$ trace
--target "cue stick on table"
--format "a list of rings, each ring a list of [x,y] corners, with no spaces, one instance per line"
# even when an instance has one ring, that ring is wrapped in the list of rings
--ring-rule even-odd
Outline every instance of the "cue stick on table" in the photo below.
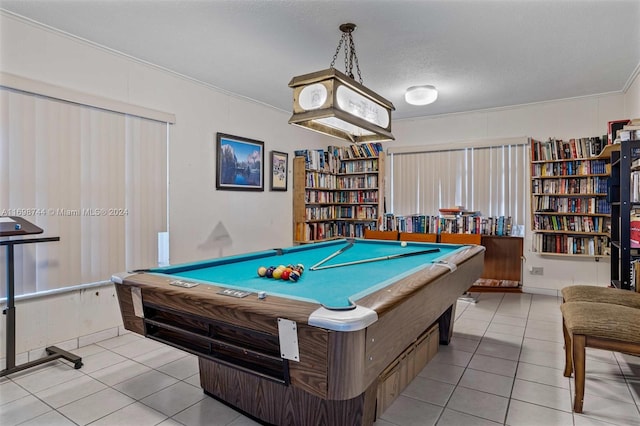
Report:
[[[439,247],[434,249],[431,249],[408,253],[402,253],[398,254],[366,259],[359,260],[338,264],[322,266],[310,269],[314,270],[319,270],[340,267],[353,265],[372,262],[388,260],[399,258],[425,254],[438,252],[440,251]]]
[[[310,267],[310,270],[314,270],[321,265],[325,263],[331,259],[339,255],[347,250],[352,247],[353,247],[354,243],[353,242],[349,242],[347,246],[343,247],[337,251]]]

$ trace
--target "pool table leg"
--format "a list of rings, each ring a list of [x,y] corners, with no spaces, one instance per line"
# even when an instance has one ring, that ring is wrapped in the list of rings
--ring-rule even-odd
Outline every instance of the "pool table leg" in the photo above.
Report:
[[[453,332],[453,325],[455,317],[455,312],[456,304],[454,303],[439,317],[438,322],[439,326],[440,344],[448,345],[451,339]]]

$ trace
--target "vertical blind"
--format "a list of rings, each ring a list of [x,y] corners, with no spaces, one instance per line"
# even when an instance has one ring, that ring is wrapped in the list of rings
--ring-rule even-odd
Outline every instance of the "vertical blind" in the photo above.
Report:
[[[168,123],[156,121],[9,89],[0,88],[0,216],[20,216],[44,229],[42,236],[59,236],[61,241],[15,246],[15,273],[16,295],[35,293],[60,288],[109,280],[112,273],[157,265],[157,232],[167,231],[167,167]],[[0,253],[0,297],[6,297],[6,252]]]
[[[513,224],[524,225],[526,211],[528,153],[527,144],[523,142],[462,148],[426,150],[419,152],[390,152],[390,182],[391,212],[397,215],[410,215],[414,214],[437,215],[440,208],[447,208],[455,206],[464,206],[467,210],[478,211],[484,216],[511,216]]]

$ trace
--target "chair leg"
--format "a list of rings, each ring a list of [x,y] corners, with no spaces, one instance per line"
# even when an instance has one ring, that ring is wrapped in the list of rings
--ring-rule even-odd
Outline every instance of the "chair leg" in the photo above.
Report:
[[[574,413],[582,413],[583,409],[583,404],[585,385],[585,353],[586,337],[583,335],[572,335],[572,349],[575,383]]]
[[[565,362],[564,377],[571,377],[572,372],[573,368],[572,361],[572,354],[571,347],[572,349],[571,337],[567,329],[563,318],[563,330],[564,340],[565,358]]]

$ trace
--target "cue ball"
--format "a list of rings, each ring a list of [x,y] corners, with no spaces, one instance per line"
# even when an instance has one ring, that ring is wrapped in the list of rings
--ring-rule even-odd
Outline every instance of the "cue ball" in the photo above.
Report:
[[[408,246],[407,245],[407,242],[403,241],[402,243],[401,241],[401,246],[404,247]]]

